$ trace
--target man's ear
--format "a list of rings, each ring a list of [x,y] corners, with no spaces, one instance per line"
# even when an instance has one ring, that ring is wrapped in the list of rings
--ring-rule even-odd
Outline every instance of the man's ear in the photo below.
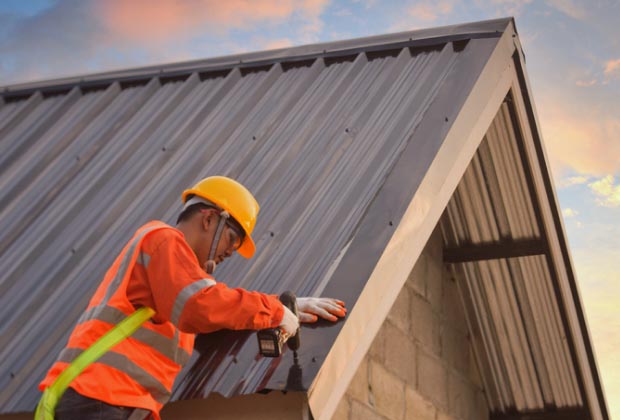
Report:
[[[210,224],[213,222],[214,218],[216,212],[215,209],[209,208],[204,211],[201,212],[202,217],[201,222],[202,220],[202,225],[204,230],[208,230]]]

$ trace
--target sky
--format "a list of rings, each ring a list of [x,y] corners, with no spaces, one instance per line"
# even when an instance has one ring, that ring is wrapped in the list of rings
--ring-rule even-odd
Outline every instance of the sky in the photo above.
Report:
[[[620,347],[620,147],[620,0],[246,0],[0,0],[0,86],[117,69],[174,62],[321,42],[346,39],[510,16],[514,16],[526,59],[526,66],[571,250],[580,290],[612,419],[620,419],[620,358],[614,355]]]

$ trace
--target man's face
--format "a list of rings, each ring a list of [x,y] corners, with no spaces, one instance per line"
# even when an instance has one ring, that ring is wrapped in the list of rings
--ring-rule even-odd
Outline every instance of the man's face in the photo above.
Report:
[[[226,222],[222,231],[215,254],[212,258],[219,264],[232,255],[240,246],[242,241],[238,228],[233,226],[232,222]],[[212,209],[202,211],[208,219],[208,225],[206,235],[206,237],[209,242],[208,249],[210,249],[212,240],[218,241],[218,238],[214,237],[216,233],[219,222],[219,215],[217,211]]]
[[[216,262],[219,264],[226,258],[230,257],[236,251],[237,251],[241,244],[241,239],[238,233],[232,227],[227,224],[225,224],[216,252]]]

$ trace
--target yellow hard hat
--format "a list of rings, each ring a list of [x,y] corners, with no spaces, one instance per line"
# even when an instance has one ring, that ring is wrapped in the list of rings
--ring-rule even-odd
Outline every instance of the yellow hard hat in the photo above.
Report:
[[[182,195],[183,204],[191,197],[196,196],[208,200],[229,213],[245,232],[245,237],[237,252],[245,258],[251,258],[255,252],[255,244],[251,236],[259,210],[259,204],[249,190],[235,180],[222,176],[211,176],[200,181],[190,189],[185,190]]]

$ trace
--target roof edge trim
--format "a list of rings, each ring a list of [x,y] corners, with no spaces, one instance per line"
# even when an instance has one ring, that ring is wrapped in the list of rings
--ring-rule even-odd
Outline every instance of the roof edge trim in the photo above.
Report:
[[[479,38],[499,37],[513,21],[513,17],[492,20],[418,30],[340,41],[306,45],[267,51],[255,52],[161,65],[141,67],[39,81],[0,86],[0,95],[7,99],[27,95],[39,90],[57,90],[70,88],[74,86],[90,87],[115,81],[127,82],[156,77],[176,77],[193,72],[203,72],[220,71],[234,67],[248,68],[281,62],[294,62],[320,57],[330,58],[353,53],[379,51],[383,49],[431,46],[447,42]]]

